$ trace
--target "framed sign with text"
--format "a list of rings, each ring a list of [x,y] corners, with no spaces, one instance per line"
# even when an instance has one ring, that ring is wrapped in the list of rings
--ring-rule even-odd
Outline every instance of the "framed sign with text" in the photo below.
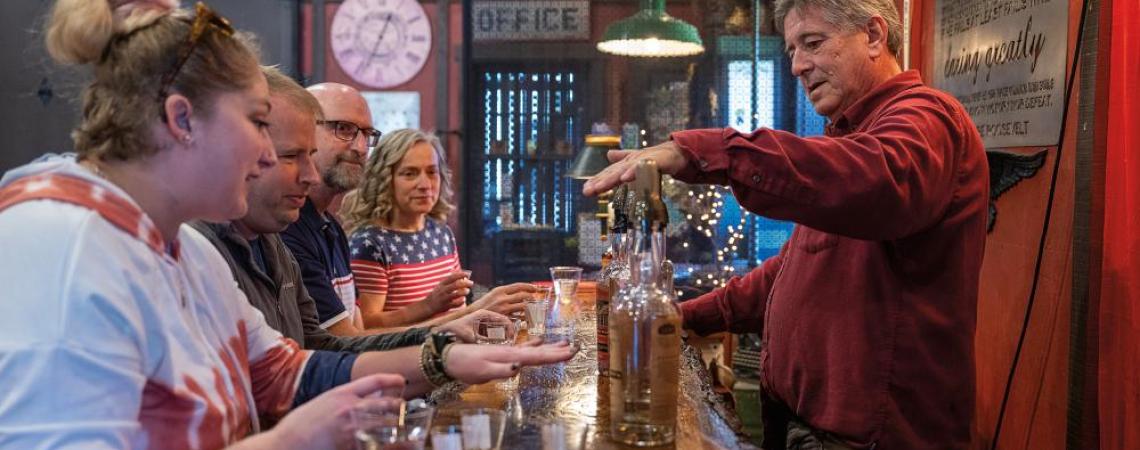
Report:
[[[1068,37],[1068,0],[938,0],[935,5],[934,36],[934,86],[952,94],[964,105],[977,126],[987,148],[1057,145],[1063,116],[1066,54]]]
[[[475,41],[533,41],[566,40],[588,40],[590,36],[590,4],[588,0],[520,1],[474,0],[472,14],[472,26]]]

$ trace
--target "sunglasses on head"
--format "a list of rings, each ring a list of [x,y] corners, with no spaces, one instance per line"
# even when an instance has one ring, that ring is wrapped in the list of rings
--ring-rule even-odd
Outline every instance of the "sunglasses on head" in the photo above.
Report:
[[[215,30],[228,38],[236,32],[229,20],[219,15],[202,2],[198,2],[195,7],[195,15],[187,41],[183,43],[179,51],[177,61],[171,70],[163,76],[159,93],[159,101],[165,99],[169,94],[170,89],[181,70],[193,54],[194,51],[209,30]]]

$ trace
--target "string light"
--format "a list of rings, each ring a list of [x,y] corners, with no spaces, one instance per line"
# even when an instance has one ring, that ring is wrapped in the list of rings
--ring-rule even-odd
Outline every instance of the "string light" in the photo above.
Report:
[[[728,233],[723,247],[717,248],[714,254],[715,261],[710,264],[711,272],[700,271],[693,279],[696,286],[711,285],[715,287],[725,286],[728,278],[736,274],[735,268],[732,264],[738,255],[740,244],[745,238],[744,232],[748,217],[748,213],[743,211],[737,224],[728,224],[726,228]],[[725,205],[723,187],[699,186],[688,189],[686,193],[691,203],[695,205],[698,211],[707,211],[699,214],[699,218],[694,225],[695,230],[709,238],[713,238],[718,225],[723,217],[722,209]],[[694,212],[685,213],[685,218],[691,222],[694,218]],[[690,247],[688,242],[683,242],[682,245],[685,249]],[[677,183],[672,178],[668,178],[668,183],[672,184]],[[693,270],[689,269],[689,274],[693,276]]]

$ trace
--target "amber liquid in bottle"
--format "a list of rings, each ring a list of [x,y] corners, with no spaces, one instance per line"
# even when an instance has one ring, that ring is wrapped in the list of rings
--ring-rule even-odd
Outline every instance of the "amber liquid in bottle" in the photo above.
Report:
[[[609,332],[610,325],[609,319],[613,301],[621,286],[629,279],[628,250],[629,241],[627,237],[629,225],[628,214],[626,210],[627,198],[630,194],[624,185],[615,189],[610,205],[610,213],[613,220],[613,225],[610,230],[610,248],[603,254],[602,261],[603,266],[597,282],[597,350],[598,380],[597,389],[598,426],[608,430],[609,426],[610,399],[609,376],[610,355]]]
[[[613,253],[612,249],[607,249],[601,258],[602,268],[597,282],[595,304],[597,322],[596,327],[596,335],[598,374],[601,378],[606,377],[609,363],[608,340],[609,312],[614,290],[610,288],[610,282],[606,273],[612,263]]]
[[[654,446],[672,443],[675,438],[681,344],[681,316],[673,294],[662,280],[665,250],[664,234],[667,216],[660,198],[660,177],[653,162],[641,162],[637,169],[637,178],[633,183],[638,202],[635,215],[639,216],[638,224],[627,238],[632,240],[633,250],[629,257],[630,279],[620,289],[610,309],[610,433],[613,440],[632,446]]]
[[[614,297],[618,292],[620,285],[629,278],[628,252],[626,235],[629,228],[629,221],[626,209],[627,199],[631,194],[624,185],[614,189],[614,194],[610,203],[610,213],[613,218],[613,225],[610,229],[610,246],[602,256],[602,267],[598,278],[596,290],[597,347],[598,376],[608,378],[609,355],[609,317]]]

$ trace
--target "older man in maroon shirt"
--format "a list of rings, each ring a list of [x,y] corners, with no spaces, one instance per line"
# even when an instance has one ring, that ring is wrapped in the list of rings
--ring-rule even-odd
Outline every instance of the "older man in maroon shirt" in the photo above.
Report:
[[[969,445],[975,396],[974,339],[979,273],[984,247],[989,176],[982,141],[966,111],[953,97],[924,85],[916,72],[902,72],[898,63],[902,29],[892,0],[777,0],[776,23],[782,26],[794,75],[800,79],[817,112],[829,118],[826,136],[806,138],[778,130],[762,129],[746,134],[727,129],[685,131],[672,134],[672,141],[636,153],[611,152],[615,164],[586,184],[585,193],[591,196],[632,178],[635,160],[654,158],[662,170],[685,182],[727,184],[744,207],[763,216],[799,223],[781,252],[744,277],[731,279],[725,287],[683,304],[684,326],[700,334],[724,331],[762,333],[762,387],[765,394],[765,448],[866,448],[893,449],[964,448]]]

